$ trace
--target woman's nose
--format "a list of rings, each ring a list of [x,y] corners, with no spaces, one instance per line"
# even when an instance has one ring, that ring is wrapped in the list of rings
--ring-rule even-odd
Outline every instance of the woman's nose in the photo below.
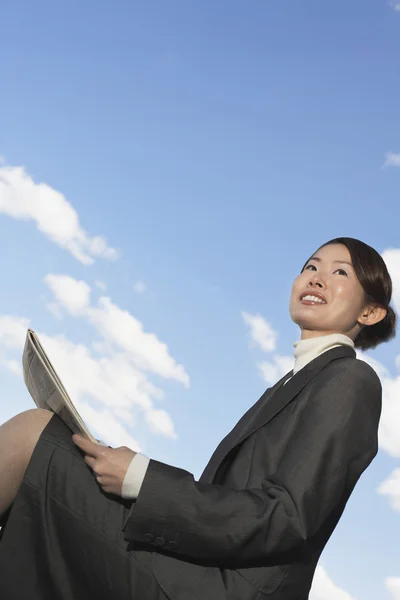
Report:
[[[322,288],[324,287],[324,283],[322,282],[320,277],[317,275],[315,275],[312,279],[311,277],[309,284],[315,286],[321,287]]]

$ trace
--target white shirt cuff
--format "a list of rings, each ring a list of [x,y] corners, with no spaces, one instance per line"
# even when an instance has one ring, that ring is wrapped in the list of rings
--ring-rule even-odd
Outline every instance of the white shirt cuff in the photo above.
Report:
[[[122,498],[127,499],[132,498],[136,499],[139,495],[140,489],[147,471],[150,460],[147,456],[137,453],[133,458],[129,466],[124,479],[122,487]]]

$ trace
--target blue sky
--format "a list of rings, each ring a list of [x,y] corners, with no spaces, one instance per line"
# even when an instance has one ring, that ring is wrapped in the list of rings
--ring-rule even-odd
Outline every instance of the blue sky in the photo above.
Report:
[[[21,342],[27,323],[40,333],[70,391],[96,435],[114,445],[135,441],[147,455],[200,474],[216,445],[268,385],[264,373],[280,374],[289,363],[298,332],[287,314],[291,284],[306,258],[323,242],[342,234],[362,239],[383,254],[395,282],[395,306],[400,311],[400,249],[399,224],[400,150],[399,105],[400,7],[382,0],[322,2],[156,1],[31,2],[15,0],[2,6],[0,114],[0,219],[2,288],[0,298],[1,421],[33,405],[18,374]],[[400,344],[397,339],[363,357],[372,362],[383,380],[385,407],[380,435],[380,453],[360,481],[342,519],[322,557],[313,588],[313,600],[400,600],[400,471]]]

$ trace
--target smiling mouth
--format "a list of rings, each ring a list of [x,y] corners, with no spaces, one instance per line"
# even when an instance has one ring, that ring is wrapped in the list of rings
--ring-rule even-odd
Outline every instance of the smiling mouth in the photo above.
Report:
[[[319,297],[312,294],[305,294],[301,296],[300,300],[302,304],[309,305],[326,305],[326,301]]]

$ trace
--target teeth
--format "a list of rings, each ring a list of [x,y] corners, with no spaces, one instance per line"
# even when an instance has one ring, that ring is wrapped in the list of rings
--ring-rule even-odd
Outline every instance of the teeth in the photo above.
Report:
[[[325,303],[323,300],[315,296],[311,295],[305,295],[307,296],[303,296],[302,299],[303,300],[313,301],[314,302]]]

